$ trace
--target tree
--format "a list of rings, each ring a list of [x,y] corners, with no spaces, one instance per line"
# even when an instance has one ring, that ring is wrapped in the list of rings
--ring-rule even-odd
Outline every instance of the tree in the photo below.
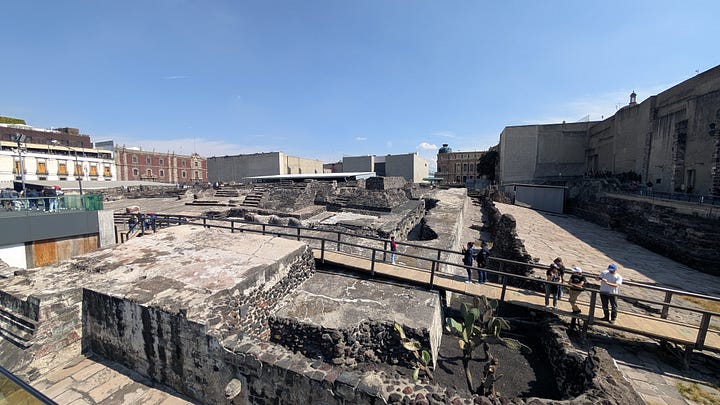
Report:
[[[478,170],[478,174],[482,176],[486,176],[488,180],[495,181],[495,169],[498,163],[499,159],[499,154],[496,150],[492,150],[485,153],[480,157],[477,168]]]

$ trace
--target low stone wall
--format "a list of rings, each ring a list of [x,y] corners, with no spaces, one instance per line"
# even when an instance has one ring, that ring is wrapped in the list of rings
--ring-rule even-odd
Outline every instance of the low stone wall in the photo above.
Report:
[[[377,191],[381,190],[400,189],[406,186],[407,182],[403,177],[382,177],[378,176],[366,179],[365,186],[366,190],[373,190]]]
[[[527,251],[522,240],[518,238],[515,218],[511,215],[505,214],[501,214],[490,198],[487,194],[480,197],[482,202],[483,212],[488,221],[484,224],[492,236],[493,244],[491,252],[491,257],[498,257],[514,261],[526,263],[534,263],[532,257]],[[527,276],[532,273],[532,269],[525,266],[504,265],[502,270],[512,273]]]
[[[571,200],[567,207],[570,213],[600,225],[609,227],[625,233],[630,241],[695,269],[714,275],[720,275],[720,262],[716,254],[720,249],[720,219],[696,216],[683,213],[673,206],[656,204],[646,199],[619,198],[604,194],[599,197],[591,199],[587,198]]]
[[[561,403],[577,405],[586,404],[623,404],[632,405],[645,403],[642,398],[626,380],[615,364],[613,359],[605,349],[598,347],[593,347],[586,353],[576,350],[567,333],[566,325],[551,320],[541,323],[541,328],[544,332],[541,336],[541,340],[554,373],[559,390],[565,401],[560,402],[556,401],[538,400],[534,402],[528,401],[528,403],[543,404],[556,404]]]
[[[270,318],[271,340],[295,352],[301,353],[309,358],[320,359],[331,364],[353,368],[364,363],[376,364],[380,363],[408,365],[414,364],[414,357],[412,353],[402,347],[398,334],[394,329],[394,324],[369,320],[351,329],[341,330],[328,329],[317,325],[309,325],[295,319],[279,318]],[[430,337],[428,331],[417,331],[405,328],[406,337],[418,340],[424,348],[430,348]]]

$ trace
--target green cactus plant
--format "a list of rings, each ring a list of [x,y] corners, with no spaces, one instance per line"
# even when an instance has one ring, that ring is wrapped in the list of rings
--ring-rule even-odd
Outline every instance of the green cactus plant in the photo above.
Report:
[[[461,307],[461,314],[462,323],[451,317],[446,317],[446,330],[458,337],[458,344],[463,353],[463,361],[468,387],[472,393],[488,394],[488,388],[494,396],[494,383],[503,375],[495,375],[497,360],[490,355],[489,350],[488,338],[494,338],[511,349],[530,349],[515,339],[500,337],[502,330],[510,330],[510,325],[504,318],[494,316],[499,304],[497,300],[482,296],[473,298],[473,304],[463,303]],[[473,358],[473,351],[482,345],[485,356],[484,361],[493,362],[491,382],[488,373],[483,376],[480,388],[476,390],[472,374],[469,366]]]
[[[398,333],[403,347],[407,350],[411,351],[415,357],[416,361],[412,377],[414,381],[418,381],[420,378],[420,371],[424,372],[431,381],[433,377],[430,366],[432,358],[429,352],[421,347],[421,343],[415,339],[411,339],[406,336],[403,327],[399,324],[395,322],[394,328]]]

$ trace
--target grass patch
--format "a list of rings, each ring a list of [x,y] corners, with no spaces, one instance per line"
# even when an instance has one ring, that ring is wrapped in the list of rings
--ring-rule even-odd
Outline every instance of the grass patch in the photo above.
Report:
[[[681,297],[686,300],[694,303],[700,306],[702,309],[713,312],[720,313],[720,301],[713,301],[694,297],[686,296]]]
[[[715,405],[720,404],[720,397],[713,393],[703,390],[699,385],[695,383],[687,384],[680,382],[676,384],[677,391],[686,398],[699,404],[706,405]]]

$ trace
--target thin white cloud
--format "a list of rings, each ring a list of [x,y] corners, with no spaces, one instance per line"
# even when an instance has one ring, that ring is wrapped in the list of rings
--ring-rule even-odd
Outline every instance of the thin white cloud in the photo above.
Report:
[[[177,75],[173,75],[175,76],[167,76],[163,78],[166,80],[176,80],[185,79],[189,78],[189,76]]]
[[[589,116],[589,120],[594,121],[605,119],[613,115],[621,108],[629,104],[629,94],[634,91],[637,95],[637,102],[640,103],[649,97],[657,94],[672,86],[664,84],[645,88],[638,88],[627,90],[617,90],[599,94],[587,95],[583,96],[571,101],[552,107],[555,112],[551,115],[523,120],[521,125],[529,125],[565,122],[578,122]]]
[[[362,141],[360,142],[367,141],[368,138],[366,137],[355,137],[354,139],[357,141]]]
[[[421,142],[416,148],[416,149],[429,150],[433,150],[438,149],[437,145],[428,143],[426,142]]]
[[[443,137],[448,138],[457,138],[457,136],[454,132],[445,130],[443,131],[438,131],[433,133],[432,135],[435,136]]]

